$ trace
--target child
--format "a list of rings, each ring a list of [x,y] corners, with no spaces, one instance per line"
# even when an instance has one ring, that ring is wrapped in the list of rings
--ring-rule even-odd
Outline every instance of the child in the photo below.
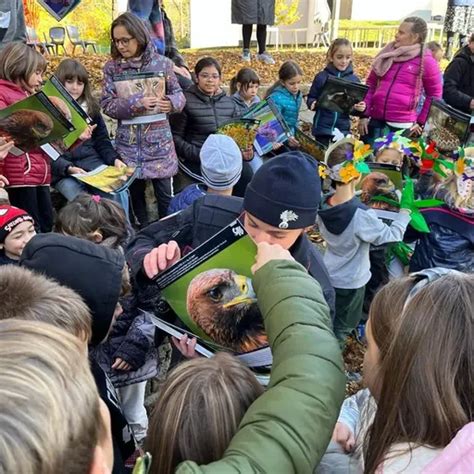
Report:
[[[145,381],[157,375],[157,353],[153,343],[155,328],[145,315],[140,314],[134,306],[134,298],[126,297],[119,300],[124,312],[113,326],[106,340],[92,351],[94,357],[108,376],[117,390],[123,413],[133,431],[138,443],[144,439],[148,425],[148,418],[144,407]],[[59,212],[56,227],[57,232],[85,239],[110,248],[122,250],[129,237],[126,218],[122,209],[114,201],[81,193],[74,201],[69,203]]]
[[[421,210],[430,228],[430,233],[420,233],[413,231],[406,236],[410,240],[418,240],[410,264],[410,271],[418,271],[428,268],[441,266],[467,272],[474,272],[474,148],[465,148],[465,157],[460,156],[456,161],[454,174],[447,178],[435,191],[434,197],[443,200],[445,204],[440,207],[426,208]]]
[[[133,210],[141,226],[148,224],[145,194],[146,179],[151,179],[158,204],[159,217],[165,217],[172,194],[172,177],[177,173],[178,163],[167,114],[181,111],[186,101],[173,71],[173,63],[168,59],[156,53],[143,23],[131,13],[124,13],[114,20],[111,27],[112,45],[112,60],[106,63],[104,70],[104,83],[101,104],[106,114],[118,120],[116,140],[117,151],[123,158],[127,165],[141,168],[139,178],[134,181],[130,188]],[[133,93],[127,97],[120,97],[114,82],[118,74],[134,74],[139,72],[147,72],[157,74],[155,80],[162,80],[159,76],[164,76],[165,88],[157,97],[155,90]],[[154,115],[145,115],[152,111]]]
[[[192,184],[188,186],[171,200],[170,206],[168,210],[169,215],[184,209],[193,203],[197,199],[207,194],[232,195],[233,186],[239,181],[242,170],[242,153],[233,139],[224,135],[211,134],[205,141],[200,151],[201,169],[204,184]]]
[[[267,91],[265,98],[271,98],[280,112],[293,135],[297,126],[299,112],[302,101],[302,94],[300,90],[303,73],[300,67],[296,62],[290,60],[283,63],[279,70],[278,74],[279,80],[274,83]],[[290,146],[298,146],[297,141],[292,137],[289,141]]]
[[[7,205],[0,205],[0,265],[13,264],[17,265],[24,248],[31,238],[36,234],[33,218],[21,209]]]
[[[402,208],[391,226],[384,224],[372,210],[366,208],[356,196],[356,186],[362,175],[356,168],[370,151],[362,143],[348,137],[330,146],[326,153],[326,163],[329,169],[329,176],[335,188],[335,193],[325,196],[317,220],[322,236],[327,244],[324,261],[328,269],[332,284],[336,292],[336,315],[334,325],[334,333],[343,347],[346,339],[361,319],[366,283],[371,279],[369,255],[370,244],[379,245],[384,243],[401,241],[410,219],[410,211]]]
[[[319,286],[307,273],[303,267],[295,262],[288,251],[279,246],[264,242],[259,244],[255,264],[252,268],[254,288],[258,296],[274,358],[269,389],[263,393],[252,373],[227,354],[220,354],[210,359],[200,358],[186,362],[176,368],[165,383],[154,411],[146,447],[152,454],[151,474],[169,474],[180,471],[196,472],[246,472],[285,473],[311,473],[318,462],[328,442],[335,418],[335,411],[342,401],[344,389],[344,378],[339,351],[331,329],[329,311]],[[203,469],[198,466],[204,464],[211,464]],[[177,465],[186,460],[176,472]]]
[[[419,472],[449,444],[459,430],[472,420],[471,394],[474,388],[470,368],[472,315],[474,276],[440,268],[436,268],[389,282],[374,298],[366,333],[368,344],[364,359],[364,379],[369,390],[363,390],[344,402],[332,439],[351,455],[342,467],[334,468],[334,442],[330,447],[331,453],[323,458],[323,469],[316,472]]]
[[[230,85],[230,94],[235,103],[239,106],[243,113],[249,108],[258,103],[260,99],[257,94],[260,84],[260,80],[256,72],[250,68],[241,68],[238,72],[231,80]]]
[[[49,186],[51,178],[50,159],[41,149],[34,150],[17,156],[9,153],[3,161],[0,160],[0,172],[8,181],[7,187],[11,204],[23,209],[34,218],[35,224],[40,232],[48,232],[52,229],[53,221],[53,212]],[[36,92],[42,84],[42,75],[46,68],[46,62],[42,55],[26,45],[21,43],[10,43],[0,52],[0,108],[4,108],[13,104]]]
[[[106,125],[100,112],[99,104],[92,94],[87,70],[79,61],[72,59],[66,59],[61,62],[56,70],[55,75],[71,95],[88,114],[93,119],[94,127],[88,127],[84,135],[84,141],[71,149],[52,162],[52,181],[55,188],[65,196],[68,201],[72,201],[80,192],[91,192],[91,188],[69,176],[76,173],[88,172],[102,165],[114,166],[121,168],[126,166],[121,159],[120,155],[116,152],[111,143]],[[124,203],[124,208],[128,213],[128,201],[127,192],[122,196],[117,196],[116,200]],[[115,199],[114,195],[107,195],[111,199]],[[95,189],[94,194],[99,193]]]
[[[351,42],[343,38],[338,38],[333,41],[330,46],[326,56],[326,65],[325,69],[317,74],[314,79],[307,100],[308,109],[316,111],[313,122],[312,133],[317,140],[327,146],[333,139],[333,135],[336,128],[345,136],[350,134],[351,124],[350,118],[348,115],[335,112],[322,108],[318,106],[318,101],[327,79],[331,76],[343,79],[350,82],[359,83],[361,82],[359,78],[353,71],[353,54]],[[366,105],[364,100],[354,105],[354,110],[356,113],[365,111]]]

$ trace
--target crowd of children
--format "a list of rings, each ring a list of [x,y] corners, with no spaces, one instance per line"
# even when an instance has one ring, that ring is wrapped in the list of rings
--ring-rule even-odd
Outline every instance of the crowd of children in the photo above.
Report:
[[[139,474],[255,472],[295,473],[470,472],[474,461],[474,395],[473,328],[474,298],[474,145],[440,153],[435,144],[417,138],[432,98],[439,96],[441,74],[435,59],[440,45],[425,45],[426,23],[413,16],[403,21],[394,41],[378,54],[368,79],[369,95],[346,114],[325,109],[320,98],[328,76],[361,83],[354,71],[352,44],[346,39],[335,39],[327,52],[325,69],[316,73],[306,100],[314,114],[312,133],[325,155],[321,162],[304,152],[296,136],[303,97],[303,71],[295,61],[282,62],[276,82],[265,92],[288,127],[288,139],[261,157],[252,146],[245,150],[218,129],[259,103],[260,79],[254,70],[245,66],[232,78],[229,95],[222,86],[222,66],[212,57],[201,58],[194,67],[194,83],[182,91],[171,61],[159,53],[141,19],[128,12],[113,20],[110,33],[112,58],[105,66],[101,101],[95,100],[86,68],[77,60],[64,59],[55,71],[56,77],[93,120],[73,146],[53,161],[41,148],[23,152],[5,135],[0,147],[0,472],[103,474]],[[257,248],[252,281],[273,358],[268,387],[263,387],[255,373],[227,352],[208,358],[195,356],[196,339],[174,339],[172,367],[158,391],[158,400],[149,412],[145,407],[146,383],[158,375],[166,334],[155,327],[153,314],[178,327],[181,321],[162,299],[154,278],[238,218]],[[4,108],[40,90],[47,63],[41,54],[21,43],[10,43],[0,53],[0,108]],[[364,389],[344,400],[346,376],[341,350],[360,323],[365,326]],[[102,165],[139,168],[128,191],[116,195],[98,192],[73,177]],[[158,78],[162,92],[138,90],[124,98],[116,82],[142,74]],[[150,223],[145,192],[148,180],[153,187],[160,219]],[[360,117],[361,132],[371,132],[370,145],[353,136],[353,117]],[[53,210],[50,184],[69,201],[60,209]],[[101,112],[118,121],[115,141],[111,140]],[[311,242],[307,230],[317,228],[325,245],[322,252]],[[402,111],[394,100],[409,87]]]

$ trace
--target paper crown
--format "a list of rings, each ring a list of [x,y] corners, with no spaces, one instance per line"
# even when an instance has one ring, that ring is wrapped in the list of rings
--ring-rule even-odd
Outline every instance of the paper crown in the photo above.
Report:
[[[458,194],[463,198],[467,198],[473,191],[474,185],[474,147],[463,148],[461,146],[454,154],[455,161],[454,162],[454,173],[458,179],[456,180]]]
[[[366,174],[370,173],[370,169],[365,162],[366,158],[371,155],[372,149],[361,141],[351,136],[349,136],[341,139],[329,146],[325,154],[324,163],[319,166],[319,173],[320,177],[325,178],[329,176],[332,180],[345,183],[346,184],[357,178],[362,174]],[[346,157],[345,161],[332,167],[327,166],[328,158],[335,149],[346,144],[353,146],[353,151],[346,149],[345,153]]]
[[[385,136],[379,138],[374,141],[374,149],[376,152],[380,151],[384,149],[393,149],[405,155],[411,155],[411,150],[410,146],[412,142],[410,139],[402,135],[405,130],[400,130],[396,132],[391,132]]]
[[[445,178],[447,177],[447,174],[442,167],[448,170],[454,170],[454,163],[443,158],[436,146],[436,142],[431,140],[425,141],[423,137],[421,137],[417,140],[411,142],[410,146],[411,156],[417,165],[424,169],[431,169],[436,173]]]

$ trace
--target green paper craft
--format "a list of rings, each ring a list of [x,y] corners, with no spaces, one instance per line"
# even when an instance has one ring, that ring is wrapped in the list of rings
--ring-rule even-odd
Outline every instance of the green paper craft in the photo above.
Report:
[[[413,249],[404,242],[397,242],[389,245],[387,250],[386,263],[389,264],[396,258],[405,266],[409,264],[411,257],[413,253]]]

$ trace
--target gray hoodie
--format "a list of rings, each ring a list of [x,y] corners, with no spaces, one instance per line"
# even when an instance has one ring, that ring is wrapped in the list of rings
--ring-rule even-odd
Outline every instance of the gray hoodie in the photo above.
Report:
[[[381,221],[375,212],[362,204],[358,198],[354,198],[342,204],[330,207],[327,203],[327,198],[323,200],[322,208],[318,213],[317,220],[321,234],[327,244],[327,249],[323,259],[328,271],[333,287],[344,289],[355,289],[363,287],[371,278],[369,252],[370,244],[377,245],[392,242],[397,242],[402,240],[407,226],[410,221],[410,215],[405,212],[400,212],[390,226]]]
[[[17,41],[26,42],[26,30],[23,4],[22,0],[0,0],[0,49],[1,49],[11,42]]]

